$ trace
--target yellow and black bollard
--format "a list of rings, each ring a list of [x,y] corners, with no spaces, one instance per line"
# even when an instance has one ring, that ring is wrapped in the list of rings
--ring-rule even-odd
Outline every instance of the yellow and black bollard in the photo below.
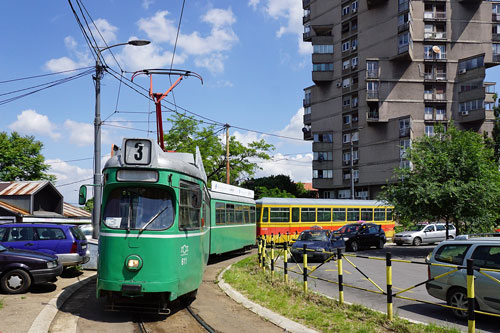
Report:
[[[262,265],[264,272],[266,268],[266,256],[267,244],[266,239],[264,239],[263,244],[263,254],[262,252],[263,259],[262,257],[263,267]]]
[[[307,260],[307,246],[305,243],[303,246],[303,275],[304,291],[305,293],[308,291],[307,280],[308,275]]]
[[[285,283],[288,283],[288,271],[287,267],[288,261],[288,244],[286,241],[284,244],[284,279]]]
[[[275,262],[274,251],[274,241],[271,241],[271,278],[274,278],[274,266]]]
[[[343,281],[343,276],[342,257],[342,251],[339,247],[337,250],[337,254],[338,260],[337,258],[338,272],[338,276],[339,296],[339,303],[342,304],[344,303]]]
[[[474,278],[473,259],[467,259],[467,288],[468,310],[468,332],[471,333],[475,332],[475,295]]]
[[[386,253],[386,269],[387,291],[387,316],[388,320],[392,321],[393,320],[393,316],[392,285],[392,268],[391,253]]]
[[[259,267],[262,267],[262,238],[260,235],[257,240],[258,246],[258,261]]]

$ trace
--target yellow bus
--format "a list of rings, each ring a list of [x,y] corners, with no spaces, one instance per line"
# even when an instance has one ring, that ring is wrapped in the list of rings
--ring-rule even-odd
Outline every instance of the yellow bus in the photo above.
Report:
[[[379,224],[385,232],[388,238],[392,238],[394,234],[393,206],[388,205],[380,201],[370,200],[326,199],[292,198],[262,198],[256,201],[257,209],[257,236],[264,236],[269,242],[272,237],[275,242],[282,242],[286,240],[295,239],[301,232],[314,226],[319,226],[325,229],[336,230],[348,223],[369,222]]]

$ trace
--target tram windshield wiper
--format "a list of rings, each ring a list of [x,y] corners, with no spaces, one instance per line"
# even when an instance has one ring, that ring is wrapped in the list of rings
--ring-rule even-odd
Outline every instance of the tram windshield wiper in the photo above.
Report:
[[[141,233],[153,222],[165,211],[168,209],[168,206],[167,206],[164,208],[152,217],[139,231],[139,235]]]

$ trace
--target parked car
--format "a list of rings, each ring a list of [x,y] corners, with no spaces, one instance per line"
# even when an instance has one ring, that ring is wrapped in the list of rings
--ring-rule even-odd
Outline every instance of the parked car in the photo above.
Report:
[[[64,267],[80,265],[89,261],[90,257],[87,247],[87,239],[81,230],[76,225],[58,224],[41,224],[19,223],[13,223],[0,225],[0,243],[7,247],[11,247],[17,249],[36,251],[56,255]]]
[[[408,230],[395,234],[393,241],[396,245],[400,245],[407,244],[418,246],[422,244],[426,244],[437,243],[446,240],[446,224],[442,223],[433,223],[429,224],[418,224],[412,227]],[[448,238],[452,239],[456,237],[456,231],[455,227],[451,224],[449,224],[449,233]]]
[[[358,223],[346,224],[336,231],[335,230],[336,235],[340,235],[343,239],[345,243],[346,248],[354,252],[358,251],[362,247],[368,248],[375,245],[378,249],[383,248],[386,241],[386,235],[381,226],[373,223],[366,223],[362,222]]]
[[[333,255],[331,254],[337,252],[337,248],[345,248],[344,240],[340,237],[336,237],[330,230],[325,230],[318,228],[302,231],[298,238],[292,246],[291,252],[295,259],[296,260],[301,260],[303,255],[303,246],[306,245],[308,250],[313,250],[311,251],[307,251],[307,257],[313,259],[326,260]]]
[[[448,240],[438,244],[426,260],[429,263],[446,264],[466,266],[466,259],[474,259],[474,267],[494,269],[500,269],[500,238],[492,237],[464,237],[460,236],[453,240]],[[432,296],[445,301],[450,305],[455,307],[467,309],[468,304],[467,299],[467,283],[466,268],[461,268],[456,272],[426,283],[427,292]],[[485,311],[500,314],[500,294],[498,291],[500,287],[500,283],[474,270],[474,281],[476,308]],[[428,270],[430,279],[454,269],[450,267],[435,266],[431,265]],[[467,319],[467,311],[452,309],[454,315],[459,318],[463,319]],[[500,272],[488,271],[486,273],[496,279],[500,279]]]
[[[18,294],[26,292],[32,284],[36,284],[56,281],[58,276],[62,273],[63,269],[62,264],[58,262],[57,256],[38,252],[12,249],[4,246],[0,244],[0,287],[5,293],[12,294]]]

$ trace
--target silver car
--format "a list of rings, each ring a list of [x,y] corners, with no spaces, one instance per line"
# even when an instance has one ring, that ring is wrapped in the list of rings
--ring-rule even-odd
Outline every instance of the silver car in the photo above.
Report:
[[[407,231],[405,231],[395,234],[393,238],[393,242],[398,245],[408,244],[418,246],[425,243],[426,244],[437,243],[446,240],[446,224],[442,223],[433,223],[431,224],[418,224],[413,227]],[[452,239],[456,237],[456,230],[453,225],[449,224],[449,233],[448,238]]]
[[[466,259],[474,259],[474,267],[493,269],[500,270],[500,238],[490,237],[480,237],[474,238],[472,237],[464,240],[458,239],[445,241],[436,246],[433,251],[426,260],[429,263],[446,264],[466,266]],[[427,292],[432,296],[446,301],[448,305],[460,308],[467,309],[467,282],[466,269],[464,268],[446,276],[426,283]],[[486,271],[493,279],[482,274],[474,269],[474,282],[476,305],[476,310],[491,312],[500,314],[500,283],[494,280],[495,279],[500,280],[500,272]],[[454,268],[430,265],[429,268],[429,279],[453,270]],[[467,311],[452,309],[454,315],[459,318],[463,319],[467,319]]]

